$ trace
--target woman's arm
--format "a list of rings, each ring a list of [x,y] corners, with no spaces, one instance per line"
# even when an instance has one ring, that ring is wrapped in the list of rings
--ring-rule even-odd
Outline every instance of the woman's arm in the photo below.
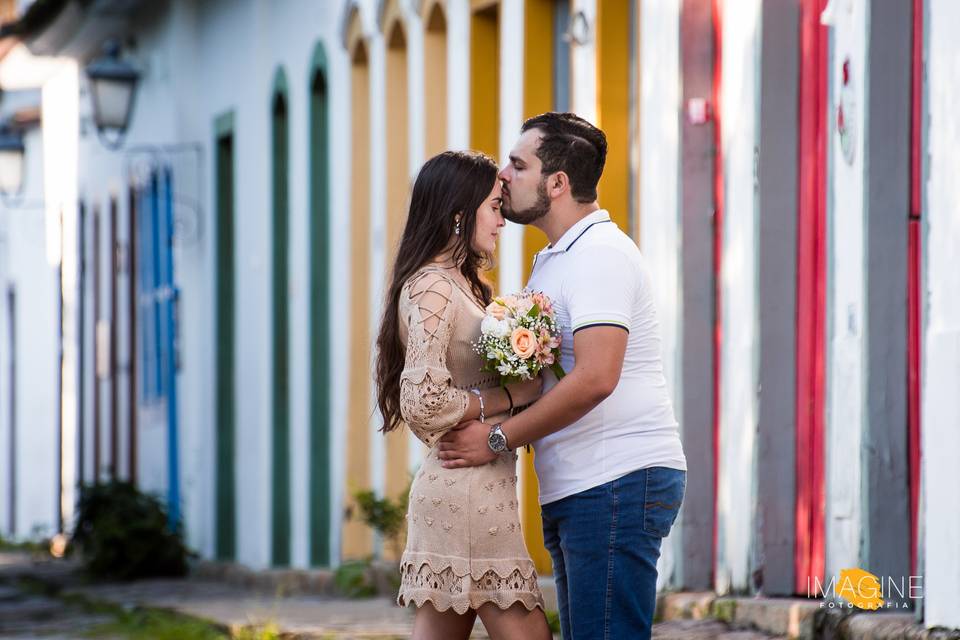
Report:
[[[469,408],[472,393],[454,388],[451,375],[446,365],[446,354],[458,313],[458,307],[453,284],[445,275],[430,271],[411,284],[409,291],[409,303],[414,309],[410,315],[405,364],[400,379],[400,410],[403,420],[420,439],[430,447],[449,428],[462,421]]]
[[[530,381],[510,384],[505,388],[497,386],[480,391],[483,401],[484,416],[488,417],[506,413],[514,408],[527,405],[534,401],[541,395],[542,387],[542,379],[538,377]],[[481,402],[475,393],[471,393],[468,406],[461,421],[480,419]]]

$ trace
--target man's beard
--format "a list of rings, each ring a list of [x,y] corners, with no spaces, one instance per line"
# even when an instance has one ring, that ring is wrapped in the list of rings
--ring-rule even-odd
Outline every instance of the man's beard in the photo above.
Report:
[[[544,216],[549,212],[551,203],[546,191],[546,177],[539,182],[537,189],[537,201],[530,207],[523,210],[516,210],[512,208],[512,196],[510,200],[510,205],[504,204],[501,211],[502,216],[507,220],[519,224],[527,225],[536,221]]]

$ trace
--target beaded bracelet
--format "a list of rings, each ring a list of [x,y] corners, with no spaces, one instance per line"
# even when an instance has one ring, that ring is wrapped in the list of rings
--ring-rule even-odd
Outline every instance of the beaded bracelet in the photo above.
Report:
[[[475,388],[469,391],[478,397],[480,408],[480,417],[479,415],[480,422],[485,422],[485,413],[484,400],[480,390]]]

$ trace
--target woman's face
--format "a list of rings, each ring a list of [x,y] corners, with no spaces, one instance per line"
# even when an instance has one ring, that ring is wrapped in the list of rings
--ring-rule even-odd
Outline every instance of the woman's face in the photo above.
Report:
[[[506,224],[501,214],[502,197],[500,180],[498,179],[490,193],[477,210],[475,230],[473,241],[473,249],[481,253],[492,254],[495,250],[500,228]]]

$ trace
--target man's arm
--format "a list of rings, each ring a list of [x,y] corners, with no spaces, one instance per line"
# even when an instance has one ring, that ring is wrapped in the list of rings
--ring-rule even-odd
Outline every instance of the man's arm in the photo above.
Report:
[[[520,447],[568,426],[585,415],[611,394],[619,383],[628,336],[627,331],[621,327],[598,325],[579,329],[574,335],[575,367],[546,394],[525,411],[503,422],[502,429],[511,448]],[[477,466],[491,461],[496,455],[487,446],[490,426],[475,420],[464,423],[445,435],[438,445],[438,455],[446,468]]]

